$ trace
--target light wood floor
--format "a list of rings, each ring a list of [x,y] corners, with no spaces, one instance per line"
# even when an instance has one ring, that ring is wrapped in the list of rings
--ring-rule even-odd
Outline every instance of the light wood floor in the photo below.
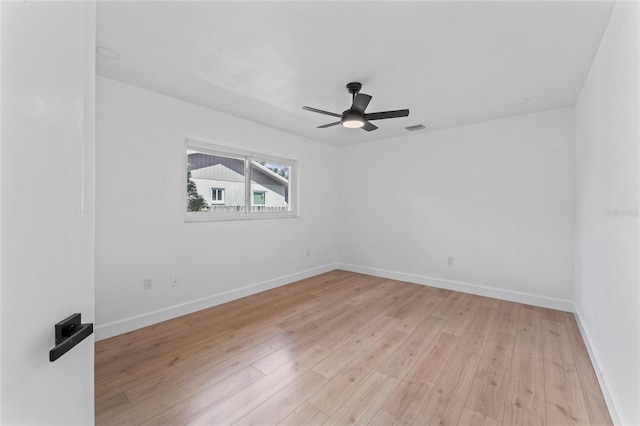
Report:
[[[218,425],[230,424],[285,425],[347,424],[398,425],[517,425],[612,424],[583,342],[572,314],[341,271],[335,271],[96,343],[96,424],[101,425],[121,424]]]

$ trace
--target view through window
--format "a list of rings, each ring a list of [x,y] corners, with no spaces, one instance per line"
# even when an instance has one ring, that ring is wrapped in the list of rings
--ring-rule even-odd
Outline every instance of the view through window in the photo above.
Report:
[[[292,199],[292,192],[295,161],[259,154],[242,153],[229,148],[220,147],[187,141],[186,153],[187,195],[186,205],[187,217],[196,218],[242,218],[266,216],[290,216],[296,214],[295,204]]]

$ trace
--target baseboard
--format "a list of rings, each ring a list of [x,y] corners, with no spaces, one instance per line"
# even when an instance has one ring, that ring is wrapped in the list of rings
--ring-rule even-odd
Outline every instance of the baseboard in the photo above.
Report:
[[[138,329],[214,306],[274,288],[331,271],[336,269],[336,264],[329,264],[286,275],[217,294],[153,311],[97,326],[95,330],[95,340],[97,341]]]
[[[336,267],[343,270],[418,284],[451,290],[520,303],[547,308],[569,312],[573,312],[574,308],[573,302],[569,300],[560,299],[486,286],[463,282],[449,280],[414,274],[350,264],[341,263],[337,263]]]
[[[95,331],[95,341],[101,340],[191,313],[274,288],[337,269],[408,282],[483,296],[570,312],[575,312],[575,307],[572,301],[559,299],[468,283],[442,279],[420,275],[344,263],[329,264],[283,276],[187,302],[96,326]]]
[[[608,388],[606,380],[601,368],[601,365],[598,360],[597,352],[591,342],[591,340],[582,320],[579,309],[574,304],[573,311],[581,334],[587,350],[606,403],[611,418],[614,425],[620,425],[624,424],[621,420],[617,406]]]

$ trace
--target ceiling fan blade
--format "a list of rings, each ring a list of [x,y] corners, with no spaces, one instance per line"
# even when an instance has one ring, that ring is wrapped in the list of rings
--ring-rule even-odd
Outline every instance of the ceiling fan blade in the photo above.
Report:
[[[324,128],[331,127],[342,123],[339,121],[337,122],[331,123],[319,126],[316,128]]]
[[[353,104],[351,108],[353,110],[357,111],[363,114],[365,110],[372,98],[370,95],[359,93],[357,93],[354,98]]]
[[[363,125],[362,129],[369,132],[374,130],[378,129],[378,127],[371,123],[367,122],[365,122],[364,127]]]
[[[302,109],[309,111],[327,115],[337,117],[339,117],[340,119],[341,115],[339,114],[330,112],[314,108],[306,106],[303,106]]]
[[[405,117],[409,115],[409,109],[402,109],[404,110],[387,111],[381,112],[377,112],[365,114],[365,118],[368,120],[375,120],[393,118],[401,117]]]

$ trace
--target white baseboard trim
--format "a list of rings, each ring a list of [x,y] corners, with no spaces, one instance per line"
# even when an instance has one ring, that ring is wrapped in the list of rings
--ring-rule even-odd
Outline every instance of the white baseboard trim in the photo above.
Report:
[[[599,363],[597,353],[591,342],[591,340],[582,320],[579,310],[575,304],[573,310],[579,330],[581,334],[587,350],[606,403],[611,418],[614,425],[623,425],[615,399],[612,396],[607,385],[604,374]]]
[[[328,264],[249,285],[202,298],[119,320],[104,324],[95,327],[95,340],[97,341],[155,324],[204,309],[284,285],[337,269],[335,264]]]
[[[493,298],[520,303],[547,308],[569,312],[573,312],[574,308],[573,302],[569,300],[560,299],[486,286],[463,282],[449,280],[414,274],[350,264],[342,263],[337,263],[336,268],[348,271],[419,284]]]

